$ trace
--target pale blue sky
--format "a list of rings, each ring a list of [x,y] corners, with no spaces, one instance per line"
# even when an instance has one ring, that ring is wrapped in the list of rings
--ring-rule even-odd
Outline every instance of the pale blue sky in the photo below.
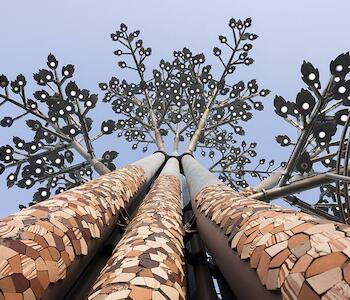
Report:
[[[145,44],[153,48],[153,59],[148,63],[155,65],[161,57],[170,58],[173,50],[186,46],[195,51],[202,51],[210,56],[213,46],[217,45],[217,35],[227,33],[227,22],[230,17],[245,18],[249,16],[253,18],[253,29],[259,36],[252,53],[256,62],[243,72],[237,72],[237,78],[250,79],[255,78],[265,87],[273,92],[265,101],[266,109],[254,118],[247,127],[247,140],[254,140],[258,142],[260,156],[286,160],[290,151],[281,148],[274,142],[274,136],[281,133],[293,132],[283,120],[274,115],[272,106],[274,94],[279,94],[292,100],[302,85],[300,77],[300,65],[304,59],[309,60],[321,70],[321,78],[325,81],[328,77],[328,68],[330,60],[350,48],[349,18],[350,4],[348,0],[329,1],[319,0],[309,0],[279,1],[275,0],[233,1],[224,0],[212,1],[207,0],[195,1],[182,0],[174,1],[157,0],[139,1],[132,0],[120,1],[63,0],[59,1],[36,0],[34,1],[3,1],[1,8],[2,13],[0,19],[1,34],[0,61],[0,73],[8,74],[11,78],[22,72],[31,80],[32,73],[45,66],[45,60],[49,52],[53,52],[62,63],[73,63],[76,67],[76,80],[80,86],[98,92],[97,82],[108,80],[112,75],[126,77],[116,65],[116,58],[112,53],[117,46],[110,41],[109,35],[122,22],[127,23],[131,28],[141,29]],[[19,203],[26,203],[30,200],[31,194],[27,196],[25,191],[15,188],[7,190],[4,175],[0,179],[0,216],[16,211]],[[98,152],[103,153],[105,144],[122,153],[124,148],[129,150],[129,146],[115,137],[104,140],[98,147]],[[23,126],[19,124],[8,130],[0,130],[0,145],[8,143],[14,134],[21,134]],[[118,164],[123,165],[140,157],[140,153],[128,151],[121,155]],[[94,115],[98,123],[109,114],[109,107],[101,102]],[[0,117],[11,114],[11,110],[8,106],[5,112],[0,109]]]

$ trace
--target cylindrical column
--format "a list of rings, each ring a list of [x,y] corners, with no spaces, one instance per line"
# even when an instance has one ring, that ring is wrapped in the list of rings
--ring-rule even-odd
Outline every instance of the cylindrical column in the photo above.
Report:
[[[133,164],[109,173],[78,187],[62,193],[40,203],[4,218],[0,220],[0,299],[61,299],[83,270],[114,229],[117,222],[120,210],[126,208],[140,189],[155,173],[166,159],[162,153],[157,153]]]
[[[246,197],[234,191],[220,182],[203,167],[190,156],[186,155],[182,160],[184,172],[187,178],[193,206],[197,219],[197,225],[201,236],[238,299],[269,299],[273,298],[296,299],[350,299],[350,265],[349,261],[350,253],[350,226],[337,223],[303,213],[290,210]]]
[[[191,236],[189,241],[184,245],[190,254],[187,258],[191,262],[187,262],[187,283],[188,299],[195,300],[218,300],[217,294],[215,290],[214,284],[206,258],[206,250],[200,238],[198,233],[194,232]],[[188,190],[187,184],[184,179],[182,182],[183,206],[186,207],[190,202],[190,196]],[[184,211],[184,221],[187,223],[191,218],[193,214],[191,207],[190,206],[188,211]]]
[[[93,287],[88,299],[145,299],[185,299],[184,251],[180,184],[179,179],[179,165],[176,158],[170,158],[148,194],[142,202],[136,215],[128,225],[126,231]]]

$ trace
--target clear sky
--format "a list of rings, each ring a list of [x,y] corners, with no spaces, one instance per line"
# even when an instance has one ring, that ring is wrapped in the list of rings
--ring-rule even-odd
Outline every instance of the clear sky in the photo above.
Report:
[[[269,0],[239,1],[219,0],[215,1],[203,0],[188,1],[184,0],[173,1],[159,0],[138,1],[134,0],[122,1],[63,0],[58,1],[15,1],[1,1],[0,34],[0,74],[5,73],[12,79],[19,73],[23,73],[32,82],[32,73],[45,66],[46,57],[50,51],[64,64],[71,63],[76,67],[75,79],[80,86],[98,92],[98,82],[108,80],[113,75],[127,78],[116,65],[116,58],[112,53],[116,48],[109,38],[110,33],[116,29],[122,21],[126,23],[132,28],[140,29],[145,43],[153,49],[153,57],[150,63],[151,69],[162,57],[170,58],[173,50],[185,47],[211,55],[213,46],[218,44],[217,36],[228,32],[227,22],[231,17],[238,18],[253,17],[253,31],[260,36],[254,44],[253,56],[256,62],[245,71],[236,73],[236,79],[257,79],[263,87],[271,89],[272,93],[265,101],[266,110],[256,115],[247,127],[247,141],[257,140],[260,157],[287,160],[290,150],[280,148],[274,140],[275,135],[288,132],[295,135],[294,131],[280,118],[273,114],[273,98],[276,93],[292,100],[303,85],[300,76],[300,65],[304,59],[309,60],[320,69],[323,82],[327,80],[329,73],[329,62],[339,54],[350,49],[349,16],[350,4],[348,0],[327,1],[323,0],[303,0],[285,1]],[[7,190],[4,174],[0,179],[0,216],[16,211],[19,203],[27,203],[31,198],[31,193],[15,188]],[[123,165],[140,157],[140,152],[132,152],[127,144],[115,136],[99,143],[97,150],[100,154],[107,150],[116,149],[121,154],[117,163]],[[12,128],[0,131],[0,145],[10,143],[13,135],[27,136],[20,123]],[[93,116],[97,124],[108,115],[113,118],[108,105],[100,103]],[[0,118],[15,112],[8,105],[5,111],[0,109]],[[36,87],[31,84],[32,92]]]

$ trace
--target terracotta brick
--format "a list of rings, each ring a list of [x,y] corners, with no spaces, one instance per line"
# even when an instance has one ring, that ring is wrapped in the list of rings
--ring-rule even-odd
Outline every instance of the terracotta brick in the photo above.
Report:
[[[135,216],[129,224],[123,237],[116,247],[111,257],[102,271],[93,288],[88,299],[95,300],[108,298],[115,299],[115,289],[122,281],[130,293],[127,299],[171,299],[185,299],[185,284],[183,231],[180,186],[177,176],[160,175],[141,204]],[[212,210],[207,216],[214,215]],[[215,206],[219,209],[220,205]]]
[[[283,299],[299,299],[299,297],[300,291],[305,280],[303,275],[299,273],[295,273],[287,276],[281,288],[282,296],[283,294]]]
[[[305,234],[301,233],[300,233],[292,236],[288,241],[288,245],[289,249],[292,249],[303,244],[307,241],[309,240],[309,236]]]
[[[337,267],[341,267],[345,262],[347,258],[340,252],[336,252],[325,256],[320,257],[315,259],[308,268],[306,272],[306,277],[310,277],[327,271]]]
[[[320,300],[321,298],[305,281],[300,291],[298,298],[298,300]]]
[[[279,267],[283,264],[290,254],[290,251],[287,249],[285,249],[272,258],[269,268],[274,268]]]
[[[58,195],[0,220],[0,237],[0,259],[5,256],[8,262],[7,266],[13,274],[9,277],[4,277],[0,273],[0,290],[4,290],[5,299],[26,298],[24,299],[41,298],[45,293],[45,289],[51,284],[65,277],[66,272],[72,261],[81,253],[87,254],[88,246],[92,239],[92,234],[96,239],[107,226],[106,215],[110,223],[111,218],[118,215],[117,201],[123,206],[137,192],[146,179],[144,170],[136,166],[128,166],[110,173],[97,179]],[[21,228],[21,232],[15,235],[12,223]],[[75,246],[75,254],[71,245]]]
[[[256,247],[251,255],[250,260],[250,266],[253,268],[257,268],[262,254],[264,252],[265,246],[261,245],[263,246],[260,246]]]
[[[271,257],[264,251],[261,256],[258,266],[257,271],[259,278],[262,284],[265,285],[266,283],[269,266],[271,259]]]
[[[232,220],[232,225],[226,227],[222,232],[228,238],[227,243],[231,245],[232,251],[236,251],[242,259],[250,259],[250,268],[255,268],[261,283],[269,289],[277,289],[281,287],[285,299],[321,299],[319,295],[336,295],[347,292],[347,286],[340,282],[350,281],[350,267],[344,265],[350,257],[350,226],[336,223],[303,213],[290,210],[256,200],[247,198],[221,184],[214,184],[201,190],[196,197],[201,203],[216,219],[225,220],[229,215]],[[225,210],[220,207],[221,203],[225,203]],[[256,226],[260,233],[256,234]],[[221,215],[225,211],[225,216]],[[207,218],[210,222],[214,222]]]
[[[311,263],[314,258],[311,256],[307,254],[305,254],[297,260],[297,261],[293,267],[291,271],[291,273],[301,273],[305,272]]]
[[[310,285],[315,291],[316,293],[320,295],[325,292],[331,288],[336,284],[342,280],[342,273],[341,268],[338,267],[319,274],[312,277],[309,277],[307,280]]]

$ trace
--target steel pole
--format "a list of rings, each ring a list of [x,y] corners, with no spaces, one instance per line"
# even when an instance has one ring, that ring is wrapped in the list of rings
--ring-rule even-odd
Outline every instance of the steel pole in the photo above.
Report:
[[[213,280],[206,258],[206,250],[202,241],[199,236],[198,232],[194,232],[190,238],[190,239],[185,245],[190,257],[187,257],[190,261],[187,262],[188,295],[188,299],[193,300],[216,300],[218,299]],[[183,206],[187,208],[187,204],[190,204],[190,197],[187,186],[187,182],[183,181],[182,186],[183,202]],[[188,211],[184,211],[184,221],[188,223],[193,214],[192,210],[190,208]],[[190,278],[191,275],[194,278]]]
[[[62,193],[42,202],[0,220],[0,261],[2,267],[0,271],[0,299],[62,299],[81,274],[115,229],[121,212],[129,206],[141,188],[148,182],[165,160],[164,154],[156,153],[138,162],[102,176],[85,184]]]
[[[190,155],[185,155],[182,159],[182,165],[187,182],[191,198],[191,203],[193,211],[196,217],[197,228],[201,238],[214,258],[216,263],[231,289],[238,299],[256,299],[258,294],[260,299],[280,299],[281,297],[272,293],[264,288],[254,270],[250,268],[248,263],[240,259],[239,255],[229,247],[229,243],[225,234],[219,227],[203,214],[199,210],[196,203],[196,196],[203,190],[208,187],[213,186],[220,185],[224,186],[221,181],[200,164]]]
[[[120,240],[125,230],[125,228],[129,220],[133,218],[140,204],[149,191],[155,180],[159,175],[161,168],[159,168],[154,175],[152,170],[150,170],[150,180],[147,181],[135,196],[129,202],[129,204],[126,208],[122,218],[119,218],[117,226],[113,230],[108,239],[103,244],[103,245],[90,262],[88,266],[84,270],[64,298],[66,300],[86,299],[94,283],[98,277],[102,269],[110,258],[115,247]],[[143,164],[141,160],[134,164],[144,165],[145,169],[152,167],[152,168],[157,166],[157,162],[153,159],[146,159]]]
[[[196,216],[198,231],[222,273],[238,299],[322,299],[342,299],[346,293],[350,292],[350,287],[348,279],[350,274],[350,252],[350,226],[327,220],[304,213],[284,208],[244,196],[232,190],[217,179],[191,156],[185,155],[182,159],[182,166],[188,183],[193,210]]]
[[[88,299],[171,299],[185,299],[184,251],[180,184],[179,177],[179,164],[177,159],[172,157],[168,161],[140,206],[136,215],[128,225],[126,231],[94,285]]]
[[[318,175],[296,181],[284,186],[274,188],[260,192],[254,194],[249,197],[253,199],[258,199],[264,201],[269,201],[291,195],[325,185],[334,182],[334,179],[330,177],[327,173]]]
[[[96,158],[92,158],[91,156],[80,143],[76,141],[72,141],[71,144],[71,145],[86,161],[90,163],[91,167],[100,175],[104,175],[110,172],[110,170],[101,162],[97,159]]]

